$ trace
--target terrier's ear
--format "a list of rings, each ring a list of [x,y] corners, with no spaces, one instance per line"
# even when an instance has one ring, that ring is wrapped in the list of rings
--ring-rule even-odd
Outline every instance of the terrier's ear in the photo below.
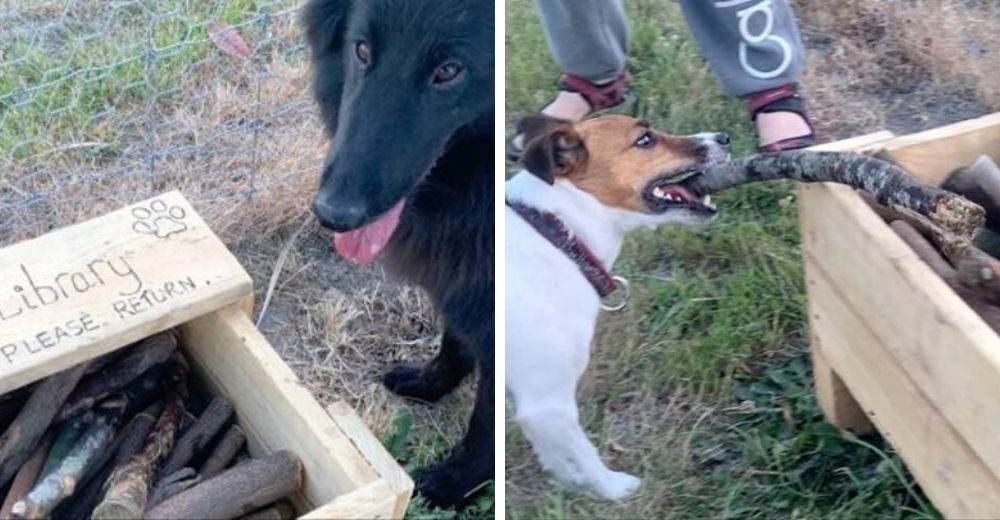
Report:
[[[588,157],[586,146],[570,122],[541,115],[532,115],[522,118],[517,125],[517,133],[523,136],[523,149],[521,161],[526,170],[551,185],[557,176],[565,176],[583,165]]]

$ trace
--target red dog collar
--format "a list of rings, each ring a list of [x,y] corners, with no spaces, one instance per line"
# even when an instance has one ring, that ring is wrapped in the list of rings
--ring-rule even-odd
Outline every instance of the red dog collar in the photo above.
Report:
[[[539,210],[520,203],[507,200],[506,205],[515,211],[519,215],[540,234],[577,264],[581,272],[594,288],[601,299],[615,292],[618,283],[586,245],[574,236],[562,221],[553,213]]]

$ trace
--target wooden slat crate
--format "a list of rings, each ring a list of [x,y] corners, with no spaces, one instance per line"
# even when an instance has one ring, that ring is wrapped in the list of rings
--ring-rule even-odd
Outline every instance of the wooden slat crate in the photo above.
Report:
[[[297,453],[305,466],[304,490],[293,500],[299,513],[311,518],[398,518],[404,515],[414,484],[349,406],[339,402],[324,410],[251,322],[248,313],[252,306],[252,283],[248,274],[178,192],[171,192],[78,225],[0,250],[0,395],[163,330],[179,326],[193,371],[213,392],[227,397],[235,407],[237,420],[246,433],[251,454],[257,457],[283,448]]]
[[[816,389],[819,401],[829,421],[842,428],[864,433],[876,427],[894,446],[935,506],[948,518],[1000,518],[1000,338],[848,187],[824,184],[800,186],[799,201]],[[952,169],[970,164],[983,153],[1000,161],[1000,113],[916,134],[896,138],[886,132],[816,147],[820,149],[862,150],[883,149],[904,167],[926,182],[939,185]]]

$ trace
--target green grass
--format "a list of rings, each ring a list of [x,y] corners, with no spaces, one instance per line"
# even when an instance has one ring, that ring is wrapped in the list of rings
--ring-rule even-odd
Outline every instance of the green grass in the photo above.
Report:
[[[897,455],[878,437],[859,439],[841,433],[824,422],[811,389],[796,203],[792,184],[778,183],[739,188],[717,196],[722,216],[702,230],[661,229],[639,233],[628,241],[615,270],[633,280],[634,302],[621,316],[605,316],[599,326],[592,361],[582,386],[583,425],[612,467],[637,474],[645,480],[639,495],[619,505],[596,501],[563,490],[545,478],[514,422],[507,422],[507,514],[512,519],[586,517],[617,518],[793,517],[798,518],[916,518],[937,516],[904,469]],[[674,133],[726,131],[734,137],[734,155],[750,153],[756,139],[739,102],[722,96],[693,43],[675,3],[664,0],[637,0],[626,3],[632,21],[633,41],[630,62],[636,100],[623,110]],[[517,114],[538,109],[552,98],[559,69],[551,60],[531,1],[507,0],[507,126]]]
[[[391,429],[381,436],[381,440],[393,457],[402,463],[406,471],[416,479],[429,467],[445,458],[451,449],[453,442],[446,439],[441,434],[435,434],[433,428],[415,430],[411,411],[408,405],[404,405],[396,413],[392,421]],[[494,517],[495,499],[493,484],[490,484],[477,500],[460,512],[431,508],[422,497],[415,495],[407,512],[406,518],[415,519],[468,520]]]
[[[260,5],[253,0],[228,0],[221,2],[188,2],[172,1],[125,5],[109,11],[94,3],[93,8],[79,7],[73,16],[63,16],[56,32],[42,33],[27,27],[12,32],[12,36],[0,41],[0,160],[13,162],[74,143],[90,143],[86,148],[98,154],[115,154],[124,137],[136,130],[129,123],[135,107],[176,97],[185,81],[204,72],[197,66],[209,55],[208,26],[216,20],[240,27],[252,26],[261,16],[274,10],[274,4]]]

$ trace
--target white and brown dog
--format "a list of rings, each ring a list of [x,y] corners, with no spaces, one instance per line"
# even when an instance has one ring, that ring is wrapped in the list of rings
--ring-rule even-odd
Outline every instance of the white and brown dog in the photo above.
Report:
[[[545,469],[565,485],[604,499],[622,499],[635,491],[641,482],[637,477],[607,469],[579,423],[576,397],[577,383],[586,368],[595,325],[605,295],[615,291],[616,281],[609,274],[626,234],[634,230],[668,223],[695,224],[711,220],[716,210],[705,200],[676,183],[728,158],[728,137],[723,134],[671,135],[658,132],[642,121],[617,114],[571,123],[535,115],[520,121],[518,131],[526,137],[522,159],[525,169],[506,182],[506,391],[516,419]]]

